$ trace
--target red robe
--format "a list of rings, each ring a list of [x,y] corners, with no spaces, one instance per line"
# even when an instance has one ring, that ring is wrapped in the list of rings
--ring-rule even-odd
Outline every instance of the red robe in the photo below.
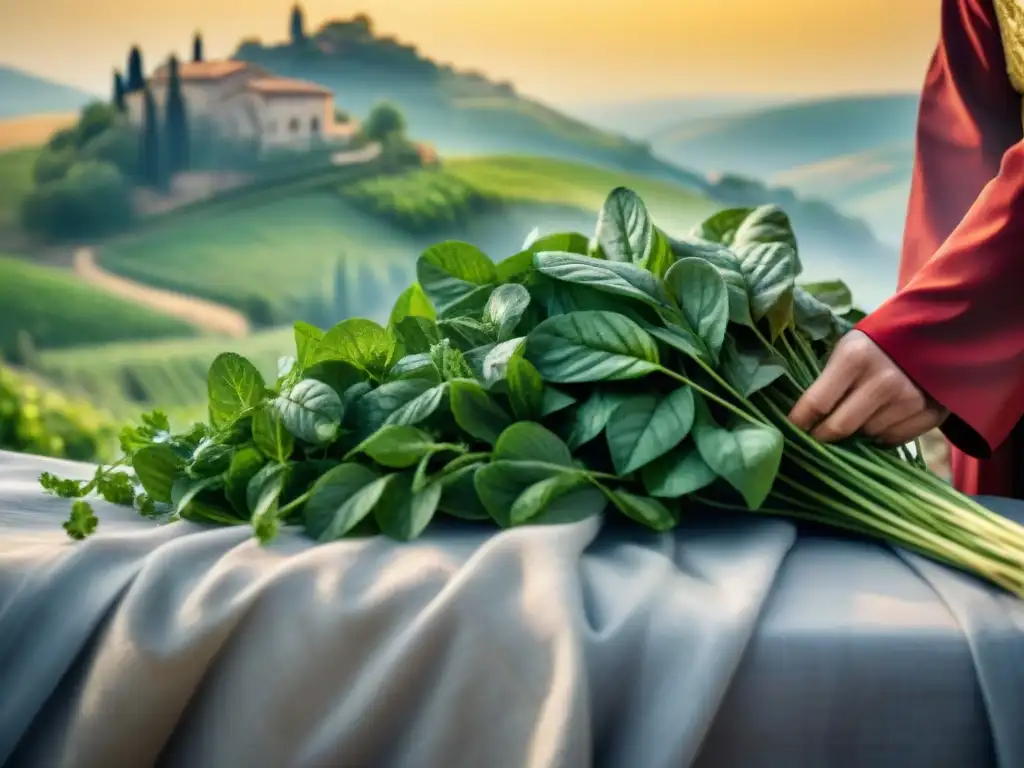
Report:
[[[1024,356],[1024,151],[1021,98],[1010,83],[992,0],[942,0],[941,38],[930,64],[920,104],[912,185],[904,238],[898,292],[858,325],[924,390],[953,414],[942,429],[952,447],[953,482],[962,492],[1024,498]]]

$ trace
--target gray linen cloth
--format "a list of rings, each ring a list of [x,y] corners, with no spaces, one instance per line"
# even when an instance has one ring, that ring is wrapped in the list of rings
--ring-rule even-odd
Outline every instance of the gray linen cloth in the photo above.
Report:
[[[85,475],[87,467],[0,452],[0,764],[20,768],[335,768],[341,767],[478,768],[666,768],[678,766],[760,768],[970,768],[1024,766],[1024,607],[1021,602],[942,566],[878,545],[799,529],[786,520],[730,515],[697,516],[672,534],[647,533],[601,520],[499,532],[462,523],[438,527],[419,541],[402,545],[378,538],[315,545],[293,530],[261,548],[246,529],[152,524],[129,511],[97,503],[101,532],[83,543],[70,542],[59,527],[68,503],[43,496],[35,480],[42,470]],[[994,510],[1022,518],[1024,504],[987,499]]]

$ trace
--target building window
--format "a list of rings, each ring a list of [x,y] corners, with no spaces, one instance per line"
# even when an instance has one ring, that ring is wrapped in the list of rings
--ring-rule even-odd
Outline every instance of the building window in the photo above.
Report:
[[[310,129],[311,133],[318,133],[320,129],[320,123],[318,117],[312,117],[310,123]]]
[[[300,125],[298,118],[292,118],[289,123],[289,130],[293,133],[298,133]]]

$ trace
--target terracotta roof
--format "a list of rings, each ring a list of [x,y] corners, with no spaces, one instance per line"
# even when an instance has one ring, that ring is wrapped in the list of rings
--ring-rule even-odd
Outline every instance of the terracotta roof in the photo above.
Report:
[[[247,89],[263,95],[314,95],[329,96],[333,94],[331,90],[310,82],[302,80],[277,77],[265,77],[251,80],[246,85]]]
[[[228,60],[222,61],[186,62],[179,63],[179,76],[184,81],[209,81],[221,79],[240,72],[252,66],[247,62]],[[169,67],[165,64],[158,68],[153,75],[153,79],[157,81],[166,80],[169,74]]]

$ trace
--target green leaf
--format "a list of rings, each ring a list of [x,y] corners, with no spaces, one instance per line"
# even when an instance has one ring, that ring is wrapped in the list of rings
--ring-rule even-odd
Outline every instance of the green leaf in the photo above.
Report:
[[[412,426],[400,425],[386,425],[365,440],[349,454],[362,452],[379,464],[390,468],[403,469],[413,466],[423,457],[432,453],[436,447],[436,443],[430,435]]]
[[[711,355],[712,362],[717,362],[728,325],[730,312],[728,290],[724,280],[714,266],[698,258],[684,258],[677,260],[664,277],[666,286],[681,308],[689,329],[695,332]]]
[[[520,358],[525,344],[525,337],[517,337],[494,345],[488,350],[481,363],[479,373],[485,384],[490,386],[507,377],[509,364],[513,359]]]
[[[559,233],[541,236],[528,245],[524,245],[524,249],[535,253],[547,251],[559,251],[584,255],[588,255],[589,238],[579,233],[572,232],[570,233]]]
[[[679,498],[705,488],[717,479],[717,475],[702,458],[694,445],[689,443],[670,452],[644,467],[641,472],[644,488],[651,497]]]
[[[396,345],[396,338],[384,328],[373,321],[361,318],[349,318],[339,323],[327,331],[319,345],[315,362],[330,360],[341,360],[349,363],[376,378],[380,378],[385,372]]]
[[[71,506],[71,510],[68,519],[63,523],[63,527],[68,536],[75,540],[83,540],[95,532],[99,522],[89,502],[80,499],[74,501]]]
[[[530,302],[530,295],[526,288],[518,284],[505,284],[498,287],[491,293],[483,312],[483,321],[494,327],[497,341],[501,342],[512,338],[516,328],[527,309]]]
[[[461,351],[452,347],[448,339],[443,339],[438,344],[431,347],[430,354],[441,373],[442,380],[450,381],[456,378],[472,377],[476,374]]]
[[[571,471],[552,464],[539,462],[506,460],[494,460],[476,471],[474,482],[478,496],[491,518],[504,528],[512,526],[511,511],[516,501],[524,491],[535,484],[556,476],[567,474]]]
[[[256,367],[244,357],[228,352],[217,356],[209,369],[208,378],[208,394],[210,419],[214,427],[221,428],[230,424],[246,411],[262,402],[266,391],[264,380]]]
[[[500,434],[511,422],[509,415],[492,399],[481,385],[474,381],[461,379],[450,382],[450,405],[453,416],[460,429],[475,438],[492,445],[497,441]]]
[[[692,358],[708,362],[712,362],[711,352],[700,338],[692,331],[677,325],[669,325],[665,327],[660,327],[646,323],[641,327],[648,333],[658,340]]]
[[[435,386],[433,382],[427,379],[403,379],[385,383],[361,396],[352,405],[354,413],[353,419],[359,439],[363,439],[379,429],[400,408]]]
[[[389,321],[389,326],[395,327],[404,319],[416,317],[432,320],[436,318],[435,310],[426,294],[418,283],[413,283],[399,296],[392,308]]]
[[[697,412],[693,430],[694,440],[701,457],[716,474],[724,479],[742,495],[748,507],[753,510],[759,509],[770,493],[781,462],[784,441],[780,432],[772,426],[751,423],[745,420],[735,422],[727,428],[719,425],[714,419],[703,402],[698,400]]]
[[[655,227],[651,250],[646,265],[647,269],[657,277],[663,278],[676,260],[669,238],[660,230]]]
[[[677,522],[675,516],[659,500],[634,494],[620,490],[608,492],[608,498],[619,510],[623,514],[631,519],[657,531],[662,532],[670,530],[676,526]]]
[[[426,317],[413,316],[404,318],[395,324],[395,334],[402,344],[407,353],[428,353],[431,347],[441,341],[442,335],[435,321]]]
[[[659,359],[657,347],[653,339],[636,323],[620,315],[610,312],[586,311],[549,318],[536,327],[528,336],[525,358],[534,365],[546,381],[561,383],[573,383],[638,378],[659,369]]]
[[[589,484],[584,475],[563,473],[554,475],[531,485],[527,486],[516,498],[509,509],[509,523],[513,526],[531,522],[545,512],[556,499]]]
[[[640,301],[655,308],[670,306],[659,280],[644,267],[629,263],[617,263],[569,253],[545,252],[534,255],[534,262],[538,271],[555,280],[588,287],[594,290]]]
[[[528,420],[539,418],[544,400],[544,388],[543,381],[538,371],[531,363],[520,357],[513,357],[508,362],[506,370],[509,403],[516,418],[520,420]]]
[[[573,450],[578,448],[599,436],[606,426],[614,411],[622,401],[623,396],[597,388],[592,391],[589,397],[574,409],[568,431],[567,445]]]
[[[499,282],[504,283],[517,280],[521,280],[533,270],[533,250],[525,249],[497,263],[496,268],[497,276]]]
[[[626,476],[673,449],[688,436],[694,421],[694,397],[690,387],[679,387],[664,397],[654,394],[637,394],[625,396],[610,417],[605,432],[612,461],[619,476]]]
[[[475,313],[482,309],[494,285],[498,280],[497,270],[489,258],[476,247],[462,242],[448,241],[433,246],[425,251],[417,261],[417,276],[420,284],[441,317],[450,317]]]
[[[536,422],[522,421],[508,426],[500,435],[494,445],[492,456],[493,461],[504,460],[521,461],[550,464],[556,467],[575,468],[571,453],[567,445],[555,434]]]
[[[739,258],[728,248],[713,243],[687,240],[672,240],[672,249],[678,259],[693,257],[699,258],[714,266],[725,281],[729,297],[729,309],[730,321],[738,325],[753,326],[747,283]]]
[[[341,360],[331,360],[317,363],[304,370],[303,378],[317,380],[326,384],[341,396],[357,384],[365,383],[365,373],[349,363]],[[371,386],[366,382],[367,387]]]
[[[266,405],[257,410],[254,414],[252,422],[252,438],[257,448],[267,457],[282,464],[291,457],[294,447],[294,439],[292,434],[288,431],[276,410]]]
[[[820,302],[826,305],[836,314],[843,315],[849,312],[853,307],[853,299],[851,289],[841,280],[831,280],[800,284],[800,289],[808,293]]]
[[[543,418],[563,410],[570,407],[576,403],[576,399],[570,395],[550,386],[545,386],[542,398],[539,416]]]
[[[442,493],[441,483],[431,483],[421,490],[415,492],[412,488],[413,473],[406,472],[392,475],[374,512],[375,518],[383,533],[394,540],[407,541],[415,539],[426,529],[436,512]]]
[[[323,474],[314,484],[303,510],[304,526],[308,535],[322,542],[334,541],[341,538],[351,531],[371,513],[381,496],[390,476],[380,477],[370,469],[357,463],[343,463]]]
[[[176,514],[184,520],[194,516],[200,518],[202,514],[194,515],[195,507],[194,503],[204,491],[216,489],[223,487],[225,482],[222,476],[193,479],[181,477],[176,480],[172,487],[171,502]]]
[[[168,446],[161,444],[156,444],[140,448],[132,457],[132,466],[137,478],[150,498],[157,502],[170,503],[173,484],[183,466],[181,458]]]
[[[788,372],[786,361],[774,352],[770,353],[759,346],[750,345],[741,347],[735,339],[728,337],[724,346],[721,363],[721,374],[742,396],[748,397],[768,386]]]
[[[793,317],[795,326],[813,340],[820,341],[828,339],[836,334],[836,327],[835,316],[832,309],[809,292],[800,286],[795,286],[793,290]]]
[[[304,442],[316,445],[329,444],[337,438],[343,414],[343,406],[339,395],[331,388],[322,382],[312,379],[304,379],[272,400],[272,408],[290,433]]]
[[[798,271],[795,250],[783,243],[750,243],[737,247],[736,251],[747,286],[751,311],[755,322],[768,316],[774,337],[791,321],[793,288]]]
[[[421,423],[433,415],[440,407],[443,402],[449,386],[447,382],[443,382],[432,387],[400,406],[386,417],[384,425],[406,425],[411,426]]]
[[[690,231],[690,236],[727,246],[731,245],[736,231],[754,209],[747,207],[720,210],[697,225]]]
[[[609,194],[600,211],[596,230],[597,238],[607,258],[615,262],[629,262],[641,265],[645,264],[651,249],[654,229],[650,216],[641,198],[633,191],[624,187],[617,187]]]
[[[795,253],[797,249],[796,238],[788,216],[777,206],[773,204],[760,206],[750,211],[737,228],[733,238],[732,244],[737,247],[753,243],[773,244],[778,243],[789,246]]]
[[[268,464],[251,479],[247,487],[247,500],[251,515],[251,522],[257,537],[261,543],[266,543],[273,539],[278,530],[279,524],[278,514],[280,497],[286,483],[289,469],[288,465],[276,464]]]
[[[314,363],[319,345],[324,336],[324,330],[305,322],[299,321],[294,324],[294,336],[296,348],[295,365],[297,372],[301,374]]]
[[[205,477],[220,474],[227,470],[234,450],[233,446],[214,442],[211,438],[206,438],[196,447],[185,469],[188,475],[195,478]]]
[[[441,380],[440,372],[428,352],[407,355],[397,360],[388,373],[388,380],[392,381],[407,378],[416,378],[427,379],[439,384]]]
[[[467,467],[463,471],[455,473],[453,477],[440,479],[443,488],[441,498],[438,505],[439,510],[449,515],[460,519],[473,521],[490,519],[489,513],[482,503],[475,487],[475,476],[477,471],[486,464],[478,463]]]
[[[494,336],[489,326],[481,321],[468,317],[458,317],[438,322],[438,329],[442,336],[450,341],[455,347],[464,352],[494,342]]]
[[[254,446],[242,446],[233,456],[225,477],[225,496],[236,513],[245,517],[249,517],[249,509],[247,499],[247,488],[250,481],[266,464],[265,456]]]

